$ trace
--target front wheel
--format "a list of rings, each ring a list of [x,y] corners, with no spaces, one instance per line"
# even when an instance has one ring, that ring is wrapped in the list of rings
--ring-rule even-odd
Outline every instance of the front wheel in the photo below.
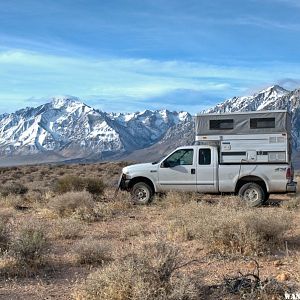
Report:
[[[152,189],[147,183],[143,182],[139,182],[135,184],[134,184],[131,190],[131,194],[134,202],[138,204],[146,204],[150,202],[151,202],[152,198],[154,193]]]
[[[265,199],[265,193],[262,187],[256,183],[250,182],[251,183],[247,183],[242,186],[239,191],[239,195],[243,201],[245,201],[247,204],[248,205],[252,207],[256,207],[261,205],[264,203]]]

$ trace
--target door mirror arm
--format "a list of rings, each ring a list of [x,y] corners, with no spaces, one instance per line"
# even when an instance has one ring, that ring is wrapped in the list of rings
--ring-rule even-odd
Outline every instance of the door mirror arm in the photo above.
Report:
[[[166,161],[165,161],[161,163],[161,167],[164,168],[170,168],[170,163]]]

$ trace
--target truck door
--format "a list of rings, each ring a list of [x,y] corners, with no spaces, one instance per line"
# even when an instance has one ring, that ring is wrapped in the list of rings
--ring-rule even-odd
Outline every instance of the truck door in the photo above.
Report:
[[[210,148],[200,147],[198,151],[198,158],[196,175],[197,191],[200,192],[218,192],[217,175],[217,154],[215,148]]]
[[[165,191],[174,190],[197,191],[196,184],[196,153],[193,148],[187,149],[179,149],[171,154],[161,163],[158,171],[159,183],[161,190]]]

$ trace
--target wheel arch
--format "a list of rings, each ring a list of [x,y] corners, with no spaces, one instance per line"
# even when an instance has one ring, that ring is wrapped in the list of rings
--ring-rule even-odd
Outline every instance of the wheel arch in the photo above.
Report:
[[[266,193],[268,193],[268,187],[264,179],[258,176],[250,175],[246,175],[248,176],[244,176],[237,181],[235,188],[235,194],[239,194],[238,193],[240,189],[244,184],[252,182],[257,184],[261,186],[265,192]]]
[[[156,192],[156,189],[154,184],[151,179],[147,178],[148,177],[139,176],[137,177],[135,177],[131,179],[128,185],[128,188],[131,189],[134,185],[135,184],[139,182],[143,182],[146,183],[152,188],[153,192]]]

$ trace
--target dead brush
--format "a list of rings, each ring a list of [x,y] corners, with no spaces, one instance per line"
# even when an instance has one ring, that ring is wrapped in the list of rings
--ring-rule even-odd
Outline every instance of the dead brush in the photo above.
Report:
[[[58,179],[54,187],[54,191],[57,193],[62,194],[68,192],[80,191],[84,191],[85,190],[94,195],[98,196],[103,194],[105,186],[102,180],[98,178],[88,177],[80,177],[76,176],[68,175]]]
[[[42,225],[38,222],[32,220],[21,225],[17,230],[16,234],[12,238],[11,242],[9,246],[9,253],[17,262],[20,266],[31,269],[35,269],[39,267],[43,264],[45,256],[48,251],[48,240],[46,235],[45,230]]]
[[[85,283],[82,287],[76,294],[76,299],[90,299],[113,300],[126,299],[147,300],[162,299],[160,300],[201,299],[196,285],[193,280],[178,272],[183,267],[187,265],[182,260],[179,250],[174,246],[168,243],[161,241],[154,242],[156,243],[144,245],[143,252],[138,251],[122,260],[116,261],[105,267],[89,275]]]
[[[28,188],[26,186],[19,182],[12,182],[1,186],[0,191],[1,196],[6,197],[10,195],[23,195],[27,193],[28,192]]]
[[[111,245],[107,242],[106,241],[102,241],[94,240],[90,238],[85,238],[76,243],[73,250],[75,254],[77,262],[81,264],[102,265],[112,260],[112,249]]]
[[[200,200],[202,196],[202,195],[198,193],[184,192],[180,192],[172,191],[167,193],[164,195],[159,196],[161,197],[156,197],[155,202],[156,203],[166,208],[171,207],[177,207],[194,201],[196,202]]]
[[[18,210],[25,210],[29,208],[29,206],[27,202],[26,201],[23,196],[19,195],[13,195],[11,194],[3,198],[3,202],[4,202],[6,207],[10,207],[15,209]]]
[[[182,232],[181,237],[189,239],[198,239],[204,242],[210,251],[229,254],[258,255],[271,252],[284,244],[284,235],[291,225],[291,215],[286,212],[281,212],[269,210],[265,210],[260,215],[258,209],[253,209],[241,207],[237,209],[220,205],[210,205],[203,203],[190,203],[180,207],[180,209],[174,208],[169,209],[166,213],[169,223],[169,233],[174,237],[177,233],[177,228],[179,233]]]
[[[100,220],[106,220],[113,217],[123,214],[130,210],[134,208],[134,207],[129,194],[120,191],[117,193],[111,190],[111,192],[107,191],[105,195],[105,200],[95,202],[92,210],[83,207],[76,209],[76,216],[80,219],[88,222],[92,222]]]
[[[8,248],[10,240],[10,235],[8,227],[8,220],[6,219],[1,219],[0,222],[0,255],[4,253]]]
[[[147,233],[144,226],[138,223],[138,222],[133,221],[126,225],[121,228],[120,229],[120,239],[123,241],[129,240],[131,238],[141,236],[145,236]]]
[[[286,209],[289,210],[295,210],[300,208],[300,196],[296,196],[298,197],[293,197],[293,198],[287,201],[283,202],[282,206]]]
[[[53,232],[52,233],[55,238],[64,239],[75,239],[79,237],[80,237],[84,228],[83,224],[77,219],[69,218],[67,219],[57,219],[54,224]]]
[[[64,194],[56,196],[49,201],[49,207],[61,217],[66,217],[70,216],[76,212],[77,211],[81,210],[85,210],[91,212],[92,212],[94,205],[94,203],[92,195],[86,191],[82,191],[80,192],[68,192]]]
[[[230,294],[234,294],[239,295],[241,299],[246,299],[250,300],[259,299],[265,300],[270,299],[285,299],[285,295],[287,292],[291,292],[291,287],[273,278],[268,278],[264,280],[260,277],[260,269],[259,265],[257,261],[252,259],[251,261],[254,262],[254,269],[246,273],[239,271],[236,276],[228,276],[224,277],[224,281],[223,285],[224,291]]]

